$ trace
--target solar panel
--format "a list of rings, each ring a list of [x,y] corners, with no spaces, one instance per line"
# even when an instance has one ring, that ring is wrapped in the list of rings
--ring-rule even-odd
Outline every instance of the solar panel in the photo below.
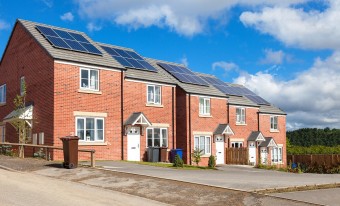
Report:
[[[130,68],[139,69],[143,70],[152,71],[156,72],[157,70],[151,65],[147,62],[139,55],[135,52],[121,49],[105,46],[101,46],[102,48],[116,60],[125,67]]]
[[[156,63],[168,72],[173,76],[180,81],[184,83],[188,83],[200,85],[208,86],[208,85],[202,78],[198,76],[187,68],[186,67],[169,64],[161,63]]]
[[[36,26],[36,28],[54,47],[64,49],[75,51],[77,51],[91,54],[102,55],[102,53],[82,35],[80,34],[65,31],[42,26]]]

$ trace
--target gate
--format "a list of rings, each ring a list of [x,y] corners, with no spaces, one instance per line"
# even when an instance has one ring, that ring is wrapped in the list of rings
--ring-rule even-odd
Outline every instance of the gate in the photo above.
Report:
[[[248,156],[249,158],[248,152],[248,148],[226,148],[226,164],[238,164],[247,165],[248,163]]]

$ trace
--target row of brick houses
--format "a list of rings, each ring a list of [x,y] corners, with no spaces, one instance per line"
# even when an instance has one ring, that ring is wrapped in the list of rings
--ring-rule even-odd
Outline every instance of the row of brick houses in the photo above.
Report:
[[[211,75],[192,72],[183,65],[139,56],[131,49],[95,42],[84,33],[24,20],[17,20],[1,60],[0,71],[0,129],[1,141],[18,142],[17,134],[11,123],[24,114],[13,113],[14,106],[13,99],[19,92],[24,81],[27,89],[25,117],[31,128],[30,135],[33,143],[57,146],[61,146],[60,137],[75,135],[80,136],[79,147],[96,149],[96,159],[117,160],[131,160],[138,161],[145,160],[147,148],[153,146],[167,147],[169,151],[176,148],[183,149],[183,160],[190,165],[192,152],[196,147],[202,150],[203,156],[201,164],[206,166],[210,155],[216,156],[219,164],[225,164],[225,148],[242,147],[249,149],[249,164],[256,164],[260,162],[266,164],[286,164],[286,113],[250,92],[244,86],[224,83]],[[62,159],[62,153],[54,151],[50,154],[53,159]]]

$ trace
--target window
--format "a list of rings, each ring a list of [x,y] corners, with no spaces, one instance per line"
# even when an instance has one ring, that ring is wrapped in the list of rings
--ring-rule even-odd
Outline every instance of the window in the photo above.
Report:
[[[199,113],[202,115],[210,115],[210,98],[200,97],[199,102]]]
[[[77,135],[80,139],[80,141],[86,141],[90,142],[99,141],[104,141],[104,119],[102,118],[93,118],[81,117],[77,117],[76,120],[76,131]]]
[[[81,89],[91,90],[95,90],[98,91],[99,89],[99,79],[98,70],[88,69],[81,69],[81,73],[80,86]]]
[[[3,125],[4,126],[0,126],[0,140],[1,142],[5,142],[5,126]]]
[[[25,82],[25,78],[23,75],[20,79],[20,95],[23,96],[24,95],[26,91],[24,90],[26,90],[25,86],[26,88]]]
[[[148,85],[147,88],[147,103],[152,104],[161,104],[161,86],[153,85]]]
[[[243,142],[231,142],[231,147],[234,148],[239,148],[243,147]]]
[[[280,147],[273,147],[271,151],[272,164],[273,163],[282,163],[282,149],[284,148]]]
[[[5,103],[6,103],[6,84],[2,85],[0,87],[0,104]]]
[[[245,108],[236,108],[236,123],[241,124],[245,124]]]
[[[147,128],[147,147],[167,147],[168,139],[167,129],[165,128]]]
[[[273,130],[278,130],[278,116],[271,116],[271,122],[270,129]]]
[[[194,148],[197,149],[202,150],[202,155],[203,155],[211,154],[211,137],[209,136],[195,136],[194,139]]]

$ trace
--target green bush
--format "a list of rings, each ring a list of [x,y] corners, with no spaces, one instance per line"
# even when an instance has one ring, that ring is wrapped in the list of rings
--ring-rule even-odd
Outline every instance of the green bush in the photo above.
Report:
[[[216,157],[212,155],[209,157],[208,166],[210,168],[214,168],[216,165]]]
[[[183,167],[184,165],[182,158],[177,154],[176,154],[174,159],[173,166],[176,167]]]
[[[201,158],[203,150],[198,149],[200,148],[195,148],[193,151],[192,156],[193,162],[197,164],[195,165],[198,166],[198,165],[201,160]]]
[[[332,147],[322,146],[318,145],[310,146],[311,147],[293,146],[293,145],[287,147],[287,154],[293,155],[304,154],[340,154],[340,145],[339,145]]]

